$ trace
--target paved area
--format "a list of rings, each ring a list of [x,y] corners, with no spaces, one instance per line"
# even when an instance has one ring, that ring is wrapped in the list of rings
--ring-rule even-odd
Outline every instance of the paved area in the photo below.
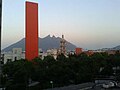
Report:
[[[45,89],[48,90],[87,90],[91,88],[94,84],[95,83],[89,82],[87,83],[85,83],[76,85],[72,85],[63,87],[50,89]]]
[[[113,88],[109,88],[109,89],[102,88],[102,85],[96,85],[93,89],[94,83],[90,82],[89,83],[85,83],[76,85],[72,85],[63,87],[50,89],[45,89],[48,90],[120,90],[120,88],[118,87],[114,88],[116,87]]]

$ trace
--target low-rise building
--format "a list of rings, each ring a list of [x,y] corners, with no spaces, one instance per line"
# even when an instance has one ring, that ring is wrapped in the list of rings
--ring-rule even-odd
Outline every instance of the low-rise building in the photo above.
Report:
[[[23,59],[25,59],[25,54],[22,50],[22,48],[13,48],[12,51],[6,52],[2,52],[2,56],[4,57],[2,57],[4,64],[7,62],[18,60]]]
[[[25,59],[25,51],[22,51],[22,48],[13,48],[12,51],[6,52],[2,52],[2,55],[1,55],[3,63],[5,64],[5,63],[17,60],[24,59]],[[45,56],[51,55],[52,56],[56,59],[57,57],[57,53],[58,55],[57,51],[58,53],[57,49],[51,49],[46,51],[48,52],[43,52],[42,49],[39,49],[39,58],[41,58],[43,60]]]
[[[75,51],[76,55],[78,55],[82,53],[83,52],[82,48],[76,48]]]
[[[50,49],[48,50],[47,51],[47,55],[51,55],[52,56],[56,59],[58,54],[58,50],[56,49]]]

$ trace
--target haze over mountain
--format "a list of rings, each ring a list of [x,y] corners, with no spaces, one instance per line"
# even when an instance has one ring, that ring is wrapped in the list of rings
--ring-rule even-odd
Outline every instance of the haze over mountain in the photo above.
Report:
[[[112,48],[114,50],[120,50],[120,45],[117,46]]]
[[[112,48],[108,48],[96,49],[99,50],[105,50],[103,51],[112,50],[120,50],[120,45],[117,46]]]
[[[52,36],[54,37],[52,37],[49,35],[43,38],[39,38],[39,48],[42,48],[43,51],[45,51],[49,49],[55,48],[59,48],[60,46],[60,42],[61,38],[59,37]],[[14,48],[22,48],[23,52],[25,49],[25,38],[24,38],[19,41],[7,47],[2,50],[3,52],[6,51],[4,52],[10,51]],[[66,45],[66,49],[69,50],[73,50],[77,47],[75,45],[67,41],[65,42],[67,42]]]

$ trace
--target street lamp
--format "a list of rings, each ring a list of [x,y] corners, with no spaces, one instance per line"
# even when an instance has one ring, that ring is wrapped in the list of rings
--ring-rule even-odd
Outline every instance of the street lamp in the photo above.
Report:
[[[53,81],[50,81],[50,83],[53,90]]]

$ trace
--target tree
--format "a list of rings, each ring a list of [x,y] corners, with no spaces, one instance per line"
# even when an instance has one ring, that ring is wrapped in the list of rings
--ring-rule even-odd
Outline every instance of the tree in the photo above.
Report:
[[[66,56],[63,54],[59,54],[57,57],[58,62],[59,61],[62,61],[66,60]]]
[[[16,90],[18,87],[18,90],[22,88],[19,87],[25,88],[28,84],[29,77],[30,79],[32,77],[32,73],[34,73],[34,70],[32,62],[30,62],[26,60],[18,60],[20,61],[16,61],[8,63],[4,65],[3,70],[4,75],[7,75],[7,79],[6,88],[9,90],[9,89]]]

